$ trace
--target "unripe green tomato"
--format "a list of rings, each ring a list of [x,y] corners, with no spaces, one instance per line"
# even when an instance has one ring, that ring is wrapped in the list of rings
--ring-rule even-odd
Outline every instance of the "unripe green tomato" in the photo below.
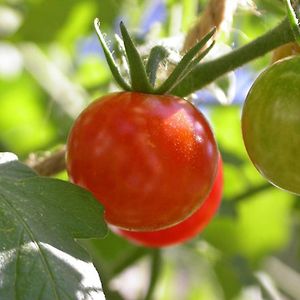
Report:
[[[249,92],[244,105],[242,115],[242,132],[245,146],[250,158],[260,173],[269,181],[276,186],[283,189],[296,194],[300,194],[300,57],[298,56],[279,61],[268,68],[258,77]]]

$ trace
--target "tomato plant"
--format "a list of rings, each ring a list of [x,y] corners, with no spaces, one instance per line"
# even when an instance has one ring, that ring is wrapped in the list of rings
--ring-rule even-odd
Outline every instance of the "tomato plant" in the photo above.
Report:
[[[73,182],[90,190],[105,207],[105,217],[108,223],[127,229],[142,230],[151,230],[166,227],[179,222],[191,214],[204,200],[211,189],[216,172],[218,153],[213,134],[204,116],[189,102],[174,96],[162,96],[130,92],[122,92],[107,95],[92,103],[77,119],[72,129],[68,140],[67,161],[67,167],[70,177]]]
[[[247,159],[240,136],[240,106],[244,99],[244,92],[255,72],[269,63],[270,52],[287,43],[273,55],[273,59],[296,52],[299,39],[299,1],[243,1],[242,5],[230,0],[172,1],[135,0],[131,1],[92,0],[88,1],[35,1],[20,0],[0,2],[0,100],[0,256],[1,266],[0,299],[107,299],[111,300],[196,299],[245,299],[277,295],[277,299],[288,297],[300,299],[297,278],[300,269],[299,252],[299,203],[295,195],[279,191],[267,182],[260,182],[249,169],[251,162]],[[295,75],[285,82],[285,96],[280,114],[292,104],[293,111],[281,116],[287,120],[277,125],[278,135],[285,131],[289,138],[280,141],[286,148],[271,161],[286,160],[287,169],[278,173],[294,171],[289,178],[294,181],[299,170],[297,137],[298,125],[286,127],[296,115],[297,106],[291,99],[292,81],[298,83]],[[222,184],[218,185],[216,145],[212,141],[211,152],[207,149],[206,131],[197,111],[190,103],[176,97],[195,99],[210,114],[224,158],[226,171],[225,201],[214,221],[201,235],[197,236],[217,210],[221,195]],[[139,221],[137,232],[110,225],[128,236],[124,238],[114,234],[108,234],[102,202],[108,212],[114,212],[120,220]],[[93,17],[99,17],[96,28],[101,44],[109,43],[103,50],[112,73],[123,93],[110,94],[117,88],[106,68],[103,54],[96,57],[91,22]],[[69,139],[67,158],[70,177],[76,183],[90,189],[99,201],[90,192],[68,182],[65,170],[66,138],[72,123],[90,100],[106,95],[87,108],[76,122]],[[183,242],[195,236],[191,244],[170,249],[152,249],[137,246],[125,240],[134,237],[138,243],[151,247],[161,247]],[[135,34],[132,41],[123,25],[116,31],[116,22],[126,20]],[[271,108],[266,121],[257,120],[263,129],[276,115]],[[163,229],[144,229],[151,226],[168,226],[162,222],[175,222],[175,212],[180,221]],[[216,41],[217,46],[205,62],[200,61]],[[284,18],[284,2],[289,2],[291,14]],[[284,83],[273,80],[273,89]],[[229,106],[217,105],[216,97]],[[101,36],[99,21],[106,34]],[[278,149],[272,145],[265,153]],[[211,31],[205,38],[203,33],[214,27]],[[272,135],[266,138],[277,141]],[[234,96],[234,105],[229,105]],[[15,161],[17,155],[22,162]]]
[[[281,188],[300,195],[300,123],[300,76],[299,72],[300,68],[300,56],[279,61],[268,68],[259,76],[250,90],[243,108],[242,119],[242,130],[245,145],[250,158],[258,170],[273,184]]]
[[[174,226],[164,229],[155,231],[143,232],[138,232],[123,230],[117,228],[113,228],[113,231],[117,234],[122,236],[134,243],[149,247],[164,247],[182,243],[193,238],[203,230],[216,213],[222,199],[223,181],[223,171],[222,160],[220,156],[219,161],[217,174],[212,189],[202,205],[188,218]]]

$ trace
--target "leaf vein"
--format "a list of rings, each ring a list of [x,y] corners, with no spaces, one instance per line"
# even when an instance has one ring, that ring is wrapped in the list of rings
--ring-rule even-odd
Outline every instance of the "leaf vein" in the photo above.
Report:
[[[44,266],[48,273],[49,278],[50,276],[52,288],[56,299],[60,300],[59,294],[57,289],[54,283],[55,282],[55,278],[53,274],[49,263],[44,253],[40,244],[37,239],[36,239],[34,234],[27,223],[17,210],[3,194],[0,194],[1,197],[3,201],[17,219],[29,236],[32,242],[35,244],[39,251],[38,252],[40,255],[41,260]]]
[[[20,233],[18,241],[18,246],[16,250],[16,256],[15,273],[15,279],[14,283],[15,289],[15,299],[19,299],[18,294],[17,284],[19,271],[20,258],[20,254],[23,241],[24,234],[24,230],[23,229]]]

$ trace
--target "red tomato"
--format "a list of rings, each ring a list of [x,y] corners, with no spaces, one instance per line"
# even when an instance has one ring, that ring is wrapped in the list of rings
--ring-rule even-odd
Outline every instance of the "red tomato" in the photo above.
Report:
[[[71,181],[91,191],[98,200],[104,205],[106,222],[122,228],[139,231],[144,230],[157,230],[176,224],[191,215],[202,203],[212,188],[217,168],[218,152],[213,134],[204,116],[190,103],[178,97],[166,95],[154,95],[131,92],[121,92],[107,95],[94,102],[84,110],[75,122],[68,139],[67,148],[67,169]]]
[[[223,173],[222,160],[220,157],[219,162],[217,175],[211,191],[209,195],[201,206],[189,217],[177,225],[164,229],[156,231],[142,232],[138,232],[122,230],[117,228],[113,228],[114,232],[137,244],[143,245],[144,246],[157,248],[162,247],[169,246],[181,243],[193,238],[202,231],[213,217],[217,211],[221,202],[223,187]]]

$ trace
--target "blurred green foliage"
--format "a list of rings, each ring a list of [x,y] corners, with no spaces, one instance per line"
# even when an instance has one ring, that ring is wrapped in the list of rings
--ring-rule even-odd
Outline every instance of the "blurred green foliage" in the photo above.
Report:
[[[104,30],[110,38],[116,30],[119,20],[123,19],[141,44],[147,43],[150,36],[154,40],[186,32],[208,1],[200,0],[170,0],[162,1],[140,0],[63,0],[7,0],[0,3],[0,16],[5,16],[0,23],[0,151],[12,151],[25,160],[29,153],[50,150],[65,142],[72,120],[90,101],[116,88],[106,65],[92,26],[94,17],[99,17]],[[296,270],[300,271],[299,222],[300,206],[297,197],[267,185],[251,164],[244,149],[240,128],[240,101],[228,106],[209,105],[204,98],[201,107],[207,112],[224,158],[225,175],[224,200],[219,213],[203,233],[187,244],[162,250],[162,268],[153,299],[165,300],[172,299],[188,300],[257,299],[273,299],[265,286],[255,275],[257,271],[264,271],[274,280],[273,291],[300,300],[300,292],[296,295],[281,284],[278,292],[275,272],[282,272],[279,267],[271,272],[264,263],[271,257],[276,257],[295,270],[293,275],[298,281],[300,277]],[[127,284],[122,276],[126,276],[129,281],[137,277],[141,280],[129,286],[136,291],[135,300],[147,289],[151,254],[153,250],[137,247],[110,233],[106,239],[82,243],[88,249],[100,274],[108,299],[127,299],[128,290],[121,287]],[[232,27],[217,44],[236,47],[245,44],[278,23],[284,15],[283,1],[260,0],[254,1],[257,7],[240,7],[234,16]],[[266,56],[247,66],[244,71],[254,75],[269,64],[270,57]],[[43,55],[38,70],[34,64],[36,57],[33,48]],[[164,11],[163,18],[156,20],[155,5]],[[61,81],[50,81],[56,75],[63,76]],[[150,28],[149,37],[142,32]],[[25,55],[24,46],[29,46],[28,50]],[[133,273],[124,273],[129,268]],[[151,23],[152,18],[158,22]]]

